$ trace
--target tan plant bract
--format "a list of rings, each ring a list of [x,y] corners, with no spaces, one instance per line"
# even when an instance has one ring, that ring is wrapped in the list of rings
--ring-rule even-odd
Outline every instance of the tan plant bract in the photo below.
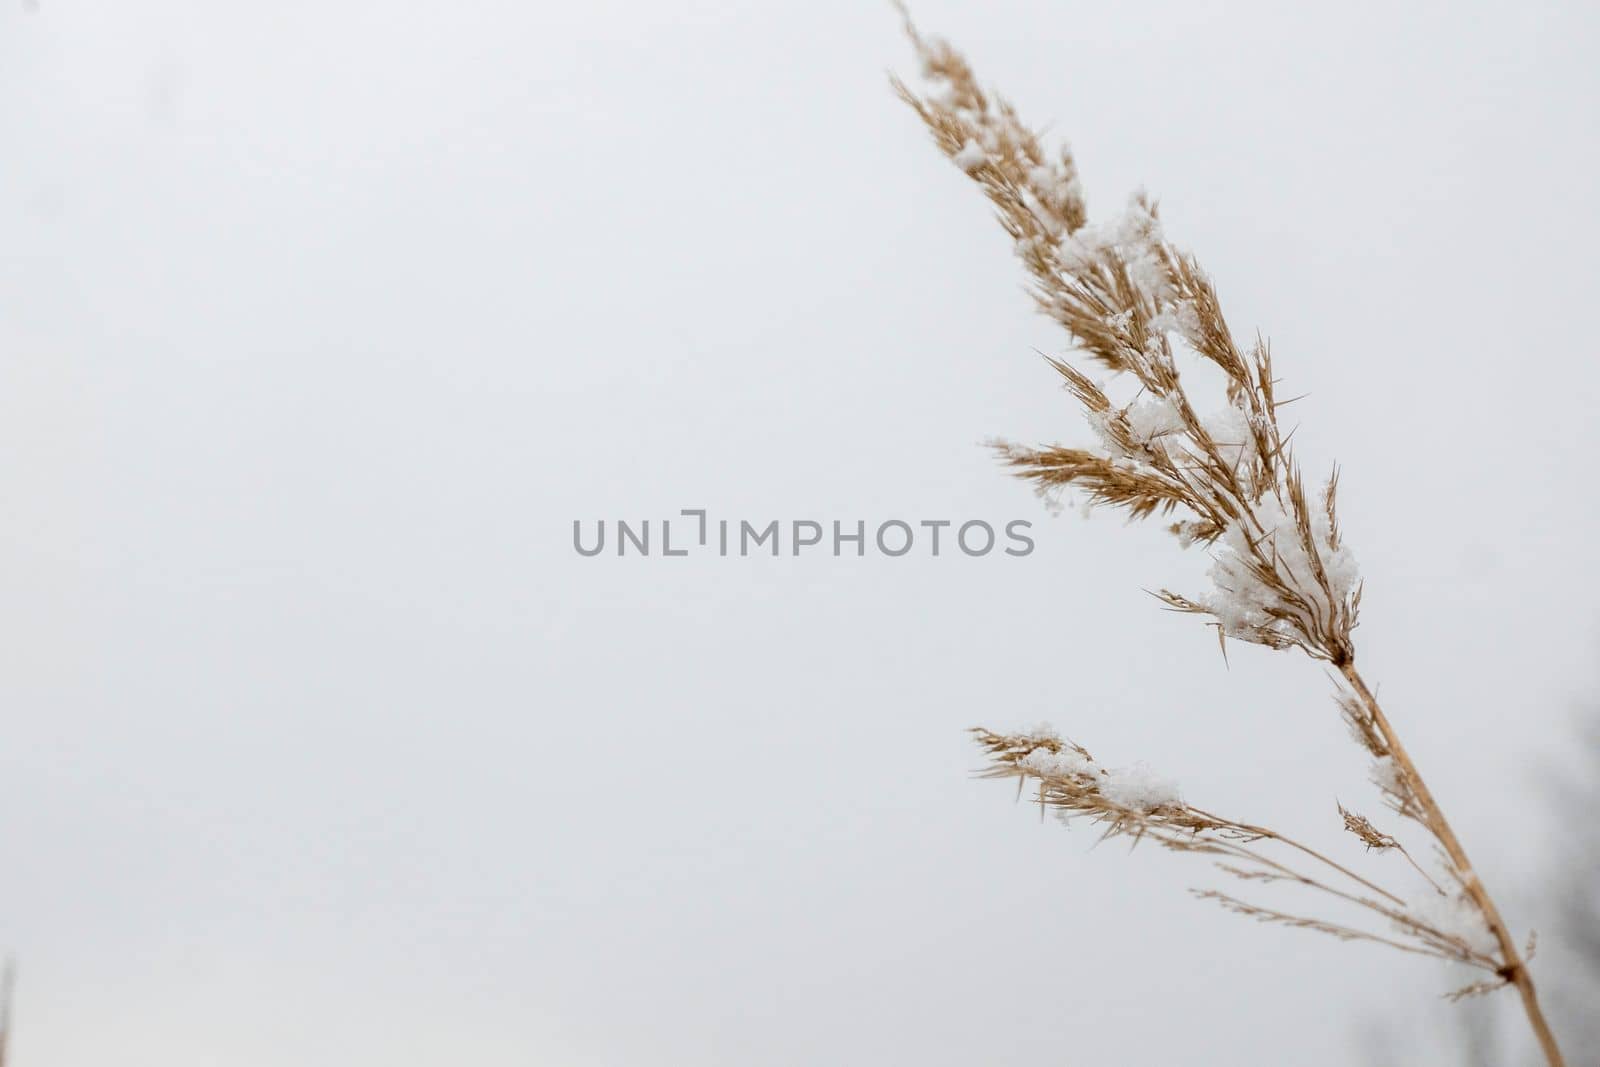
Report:
[[[1090,446],[995,444],[1001,462],[1048,497],[1076,492],[1088,507],[1118,508],[1134,519],[1164,516],[1183,547],[1200,546],[1212,555],[1212,590],[1197,594],[1160,591],[1169,608],[1206,617],[1219,635],[1276,649],[1296,648],[1337,671],[1338,703],[1355,739],[1373,759],[1373,779],[1391,810],[1423,828],[1435,842],[1446,885],[1428,876],[1396,838],[1339,804],[1345,827],[1374,853],[1400,852],[1432,885],[1416,904],[1274,830],[1211,814],[1160,790],[1128,792],[1082,748],[1045,733],[975,732],[990,761],[986,775],[1031,784],[1043,809],[1099,824],[1106,835],[1152,840],[1171,850],[1208,857],[1226,873],[1251,883],[1283,883],[1352,904],[1381,925],[1383,933],[1258,905],[1210,889],[1197,894],[1250,917],[1442,958],[1490,972],[1457,996],[1514,984],[1549,1064],[1563,1063],[1512,935],[1379,704],[1355,668],[1354,642],[1362,589],[1337,518],[1337,470],[1315,492],[1308,490],[1278,417],[1282,407],[1270,349],[1263,339],[1241,348],[1227,324],[1214,286],[1194,258],[1166,241],[1156,203],[1141,193],[1111,222],[1090,224],[1075,159],[1065,146],[1049,153],[1008,102],[982,89],[966,59],[946,42],[920,34],[907,17],[906,28],[931,88],[921,94],[894,78],[894,90],[921,118],[938,148],[987,196],[1025,269],[1037,308],[1064,328],[1087,365],[1050,357],[1049,363],[1081,410],[1096,440]],[[1208,404],[1193,372],[1206,365],[1221,373],[1220,403]]]

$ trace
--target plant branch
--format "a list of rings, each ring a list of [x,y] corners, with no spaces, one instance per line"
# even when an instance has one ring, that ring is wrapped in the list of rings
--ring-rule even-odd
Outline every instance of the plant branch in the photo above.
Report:
[[[1274,840],[1303,853],[1386,898],[1398,905],[1404,906],[1404,900],[1398,896],[1352,871],[1306,845],[1267,828],[1248,824],[1237,823],[1233,825],[1242,830],[1258,835],[1262,838]],[[1224,822],[1218,816],[1207,816]],[[1195,809],[1200,814],[1207,815],[1208,813]]]

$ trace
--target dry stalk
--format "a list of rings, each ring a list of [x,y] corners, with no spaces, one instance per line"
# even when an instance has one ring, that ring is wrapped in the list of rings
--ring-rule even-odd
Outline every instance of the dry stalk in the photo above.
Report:
[[[1297,649],[1337,671],[1339,704],[1356,740],[1373,758],[1373,779],[1390,808],[1434,838],[1449,891],[1425,871],[1397,839],[1340,805],[1344,825],[1375,853],[1399,851],[1430,885],[1421,898],[1412,902],[1300,843],[1259,825],[1218,816],[1183,803],[1175,788],[1141,768],[1115,771],[1100,766],[1082,749],[1047,733],[976,733],[991,762],[985,774],[1034,783],[1041,807],[1099,823],[1107,836],[1125,835],[1211,858],[1225,872],[1254,883],[1281,883],[1354,904],[1387,929],[1387,935],[1245,902],[1210,890],[1199,894],[1247,916],[1455,961],[1490,973],[1459,996],[1514,984],[1549,1064],[1564,1064],[1511,933],[1387,717],[1356,669],[1353,636],[1361,600],[1361,579],[1337,521],[1337,469],[1316,491],[1308,490],[1278,416],[1284,405],[1266,341],[1240,348],[1224,318],[1216,290],[1193,256],[1167,242],[1155,202],[1139,193],[1116,219],[1090,224],[1074,156],[1063,146],[1050,153],[1007,102],[983,90],[963,56],[942,40],[921,36],[907,17],[906,28],[932,90],[919,94],[895,78],[894,90],[919,115],[940,151],[981,188],[1015,247],[1039,310],[1064,328],[1088,368],[1067,358],[1046,358],[1080,408],[1095,438],[1091,446],[995,444],[999,460],[1049,498],[1076,491],[1089,508],[1119,508],[1135,519],[1166,515],[1180,545],[1209,551],[1211,589],[1200,594],[1158,593],[1169,609],[1205,617],[1219,636],[1279,649]],[[1223,387],[1209,404],[1185,374],[1203,364],[1221,372]],[[1291,867],[1289,852],[1309,867]]]

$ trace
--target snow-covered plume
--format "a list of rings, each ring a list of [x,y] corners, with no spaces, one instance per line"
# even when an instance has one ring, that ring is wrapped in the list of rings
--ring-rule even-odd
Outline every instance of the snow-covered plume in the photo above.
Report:
[[[1349,660],[1360,586],[1352,554],[1342,541],[1335,513],[1336,478],[1330,477],[1321,493],[1308,497],[1279,419],[1280,401],[1267,345],[1238,346],[1223,316],[1214,286],[1193,258],[1168,242],[1156,203],[1141,191],[1105,220],[1089,221],[1073,155],[1065,146],[1050,154],[1008,103],[981,89],[965,59],[946,42],[910,32],[933,92],[921,96],[897,81],[896,89],[922,119],[939,147],[992,201],[1029,276],[1037,306],[1066,330],[1077,352],[1111,379],[1129,379],[1137,396],[1125,406],[1109,400],[1110,381],[1098,381],[1069,358],[1050,361],[1089,419],[1092,445],[999,446],[1004,461],[1049,494],[1071,487],[1093,505],[1123,509],[1136,518],[1168,514],[1180,544],[1204,546],[1214,552],[1213,589],[1196,595],[1165,594],[1171,607],[1206,615],[1224,636],[1275,647],[1295,646],[1335,664]],[[1215,398],[1193,391],[1189,378],[1201,363],[1222,371],[1223,387]]]
[[[1195,258],[1169,241],[1156,201],[1139,191],[1117,212],[1090,222],[1074,157],[1065,145],[1049,151],[1008,102],[981,88],[965,59],[947,43],[921,34],[906,24],[930,89],[920,93],[895,80],[896,92],[920,117],[941,153],[988,197],[1023,267],[1038,309],[1062,328],[1071,344],[1066,356],[1046,358],[1088,424],[1080,442],[1042,445],[995,444],[1002,461],[1050,501],[1069,490],[1089,507],[1118,509],[1134,520],[1162,516],[1181,546],[1209,554],[1208,584],[1192,593],[1161,591],[1168,607],[1205,618],[1220,637],[1278,649],[1294,648],[1330,665],[1340,679],[1340,702],[1355,737],[1372,758],[1372,778],[1390,809],[1432,838],[1444,878],[1429,876],[1398,838],[1340,805],[1344,826],[1376,857],[1402,858],[1429,884],[1422,905],[1273,830],[1208,814],[1186,803],[1174,785],[1140,765],[1112,771],[1051,732],[1009,735],[978,731],[993,774],[1035,783],[1040,803],[1071,819],[1089,817],[1114,834],[1126,834],[1212,857],[1223,870],[1248,880],[1322,890],[1381,919],[1381,934],[1208,892],[1204,894],[1245,915],[1462,962],[1491,972],[1490,984],[1516,984],[1548,1055],[1555,1049],[1508,929],[1355,662],[1354,638],[1363,584],[1337,515],[1338,469],[1309,491],[1291,447],[1271,351],[1266,341],[1238,344],[1222,312],[1216,289]]]

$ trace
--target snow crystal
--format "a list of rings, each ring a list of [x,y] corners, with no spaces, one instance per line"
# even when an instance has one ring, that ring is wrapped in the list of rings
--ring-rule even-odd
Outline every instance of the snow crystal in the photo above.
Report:
[[[1329,585],[1336,599],[1342,599],[1351,595],[1360,584],[1360,573],[1354,555],[1343,541],[1337,549],[1331,548],[1332,522],[1323,509],[1313,509],[1311,520],[1313,534]]]
[[[1120,412],[1127,427],[1127,436],[1137,445],[1148,445],[1159,437],[1183,431],[1185,426],[1175,404],[1170,398],[1146,395]],[[1146,462],[1128,449],[1113,428],[1113,421],[1119,413],[1115,410],[1099,411],[1085,410],[1085,418],[1109,456]]]
[[[1142,247],[1125,252],[1124,256],[1129,278],[1144,297],[1152,303],[1160,304],[1167,296],[1170,285],[1166,266],[1159,257],[1151,251]]]
[[[1221,410],[1202,419],[1207,433],[1217,445],[1219,456],[1231,467],[1238,467],[1253,444],[1253,430],[1249,413],[1239,407],[1229,404]]]
[[[1064,747],[1059,751],[1052,751],[1047,747],[1040,747],[1033,750],[1022,759],[1020,765],[1042,776],[1088,776],[1096,774],[1098,769],[1094,761],[1072,747]]]
[[[1446,896],[1430,889],[1412,902],[1406,910],[1418,921],[1440,932],[1460,939],[1476,952],[1492,957],[1498,956],[1499,943],[1476,904],[1463,891]]]
[[[1176,333],[1193,348],[1198,348],[1203,340],[1203,335],[1199,314],[1191,302],[1184,300],[1162,309],[1151,319],[1150,328],[1155,333]]]
[[[1039,165],[1031,168],[1027,175],[1029,189],[1045,204],[1058,211],[1067,205],[1081,199],[1081,191],[1077,177],[1069,173],[1062,173],[1049,166]]]
[[[1395,760],[1388,755],[1374,759],[1372,771],[1372,781],[1383,791],[1402,797],[1406,796],[1408,791]]]
[[[1136,441],[1147,444],[1157,437],[1184,429],[1184,423],[1175,404],[1169,397],[1147,396],[1129,407],[1125,413],[1132,436]]]
[[[988,155],[984,148],[969,138],[957,153],[952,157],[952,161],[965,172],[971,174],[988,162]]]
[[[1322,591],[1295,518],[1271,492],[1252,505],[1255,522],[1233,521],[1222,531],[1209,573],[1217,592],[1204,603],[1229,635],[1245,636],[1254,628],[1282,629],[1286,624],[1273,613],[1305,614],[1303,609],[1284,599],[1279,592],[1261,580],[1251,569],[1252,544],[1275,565],[1276,574],[1312,603],[1327,604],[1328,594]],[[1318,508],[1312,516],[1312,539],[1334,602],[1340,602],[1352,594],[1360,578],[1353,556],[1344,544],[1336,549],[1331,546],[1331,524]]]
[[[1161,249],[1164,238],[1159,221],[1148,208],[1141,192],[1131,197],[1127,209],[1115,222],[1115,242],[1127,267],[1129,278],[1147,300],[1158,307],[1166,302],[1170,288],[1170,279]]]
[[[1170,281],[1162,250],[1164,240],[1159,220],[1152,214],[1139,194],[1134,194],[1125,212],[1104,222],[1084,225],[1061,242],[1059,253],[1067,269],[1081,269],[1095,263],[1105,252],[1113,252],[1126,264],[1130,278],[1143,297],[1158,308],[1166,303],[1170,292]]]
[[[1086,233],[1091,228],[1086,224],[1072,235],[1063,237],[1058,247],[1057,253],[1064,267],[1070,270],[1081,270],[1093,265],[1099,252]]]
[[[1086,421],[1099,439],[1107,453],[1114,456],[1126,456],[1126,450],[1113,432],[1111,423],[1114,411],[1097,411],[1086,408],[1084,412]]]
[[[1144,763],[1137,763],[1131,767],[1111,770],[1099,781],[1099,792],[1110,802],[1126,809],[1149,812],[1164,806],[1180,804],[1181,800],[1176,782],[1158,775]]]

